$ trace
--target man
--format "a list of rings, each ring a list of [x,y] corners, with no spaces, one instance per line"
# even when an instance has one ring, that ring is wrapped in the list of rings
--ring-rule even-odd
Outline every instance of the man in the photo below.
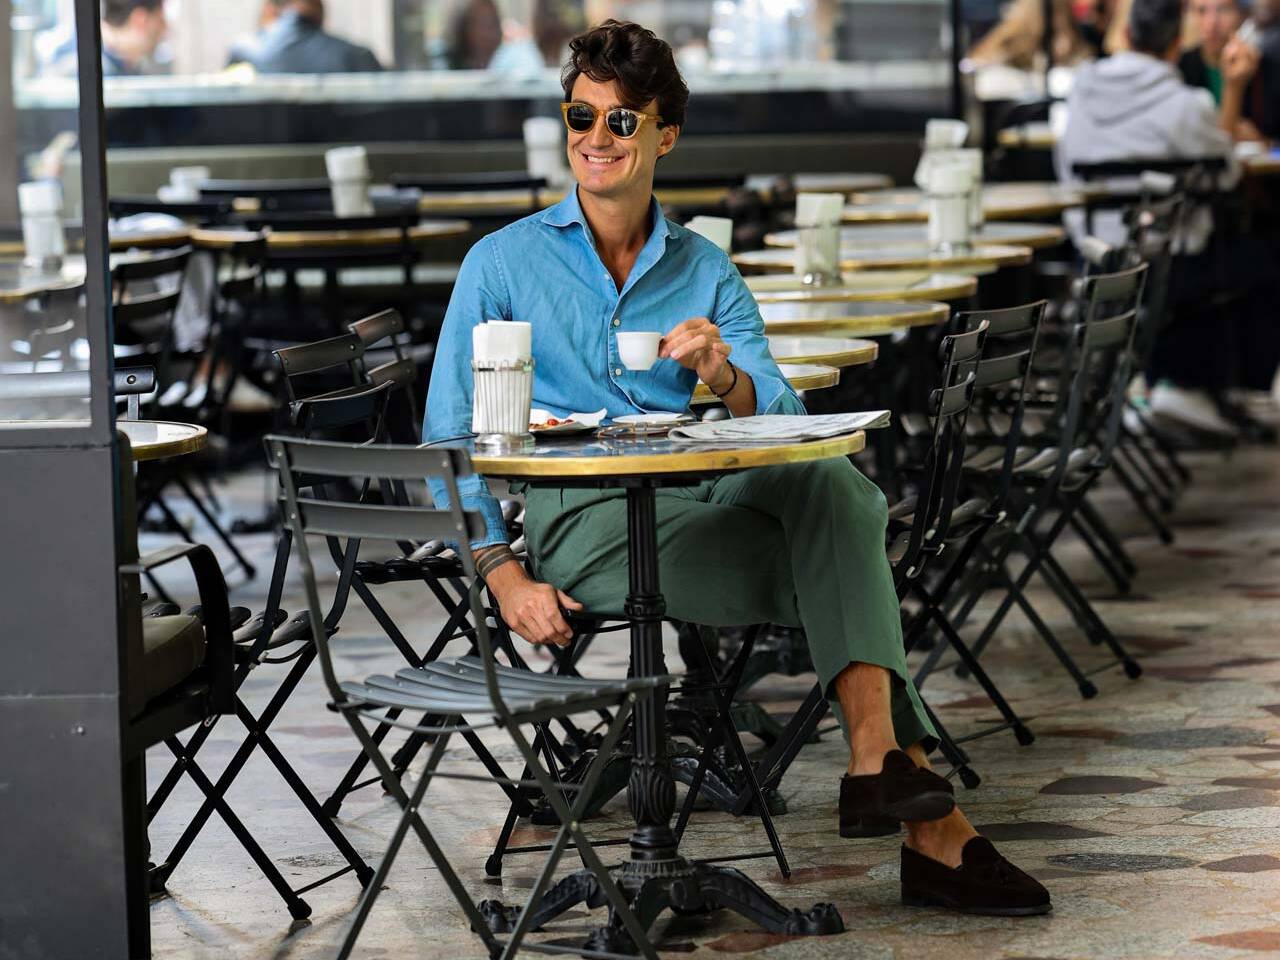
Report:
[[[611,20],[573,39],[563,80],[568,158],[578,186],[559,204],[482,238],[464,259],[445,319],[431,378],[424,440],[437,441],[470,433],[472,397],[471,346],[474,325],[489,319],[519,319],[533,324],[534,404],[558,416],[605,407],[610,418],[644,411],[685,411],[698,379],[719,396],[733,416],[804,411],[770,355],[757,305],[735,269],[715,244],[666,220],[651,193],[656,162],[674,149],[684,124],[688,93],[669,46],[647,29]],[[665,600],[670,616],[707,625],[773,622],[804,627],[817,672],[844,719],[852,751],[840,793],[841,833],[866,836],[907,820],[908,839],[902,851],[904,898],[997,913],[1044,913],[1051,907],[1047,890],[1003,859],[957,810],[947,782],[928,770],[926,755],[936,738],[906,669],[897,601],[884,549],[886,506],[880,491],[843,458],[816,463],[747,470],[689,488],[659,490],[656,507]],[[531,643],[568,644],[572,633],[561,610],[620,611],[627,591],[627,522],[623,491],[532,488],[525,490],[529,573],[512,553],[499,508],[480,477],[459,486],[465,503],[487,518],[487,536],[476,542],[477,564],[510,627]],[[648,371],[629,372],[621,365],[615,333],[646,330],[663,333],[658,362]]]
[[[102,68],[104,77],[129,76],[143,73],[149,59],[165,36],[167,25],[164,12],[164,0],[102,0],[101,28],[102,40]],[[76,74],[76,42],[74,35],[51,54],[49,73],[68,76]]]
[[[1060,180],[1072,180],[1072,164],[1137,159],[1188,159],[1231,157],[1231,131],[1237,127],[1243,95],[1256,63],[1256,55],[1247,44],[1225,44],[1222,65],[1222,110],[1216,114],[1210,93],[1184,84],[1177,70],[1181,13],[1180,0],[1133,0],[1128,27],[1129,49],[1079,69],[1067,103],[1068,121],[1056,155]],[[1238,428],[1221,414],[1218,402],[1226,390],[1248,379],[1250,387],[1274,371],[1268,300],[1274,304],[1268,257],[1223,246],[1249,242],[1247,238],[1227,239],[1216,232],[1209,208],[1193,209],[1181,240],[1181,255],[1173,272],[1168,304],[1171,317],[1157,339],[1148,373],[1153,412],[1178,428],[1217,440],[1236,437]],[[1116,212],[1096,214],[1094,233],[1110,244],[1122,244],[1126,233]],[[1214,295],[1228,291],[1243,293],[1246,303],[1225,315],[1205,308]],[[1078,216],[1067,221],[1077,240],[1083,221]],[[1233,169],[1226,182],[1238,175]]]
[[[1187,9],[1200,39],[1199,44],[1183,52],[1178,60],[1178,67],[1187,85],[1208,89],[1217,105],[1240,112],[1234,126],[1223,125],[1236,140],[1261,138],[1252,118],[1256,94],[1251,83],[1239,90],[1240,104],[1224,104],[1224,98],[1230,91],[1224,85],[1223,60],[1244,57],[1252,60],[1256,71],[1257,49],[1235,37],[1246,15],[1239,0],[1192,0]]]
[[[228,65],[246,61],[260,74],[305,74],[375,72],[382,70],[381,64],[369,49],[329,34],[323,28],[325,13],[323,0],[266,0],[260,20],[262,28],[255,41],[247,46],[238,44],[232,48]]]

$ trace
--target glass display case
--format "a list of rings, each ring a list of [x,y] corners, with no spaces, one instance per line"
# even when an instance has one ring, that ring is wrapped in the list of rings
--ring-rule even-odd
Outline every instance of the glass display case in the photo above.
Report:
[[[464,0],[454,6],[415,0],[329,0],[325,30],[367,51],[369,72],[274,73],[270,57],[255,55],[277,23],[252,33],[260,0],[220,0],[218,18],[210,19],[211,0],[168,0],[163,36],[146,55],[104,81],[108,146],[112,149],[264,147],[342,142],[421,144],[425,156],[452,143],[519,143],[522,121],[531,114],[554,116],[561,93],[557,73],[569,36],[584,24],[612,16],[644,22],[672,43],[692,92],[685,137],[770,138],[802,134],[854,140],[869,135],[918,136],[926,117],[950,114],[953,99],[949,7],[945,0],[585,0]],[[19,148],[28,164],[74,126],[75,81],[49,63],[59,33],[58,0],[18,0],[28,4],[23,21],[25,56],[14,64]],[[193,30],[203,35],[198,54],[191,44]],[[759,165],[743,160],[745,172],[757,172]]]

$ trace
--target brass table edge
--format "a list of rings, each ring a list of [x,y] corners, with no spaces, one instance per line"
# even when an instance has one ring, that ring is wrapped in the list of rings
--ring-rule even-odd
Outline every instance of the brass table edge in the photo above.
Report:
[[[799,364],[810,364],[830,366],[841,369],[872,363],[878,358],[879,346],[877,342],[867,340],[856,348],[820,354],[774,357],[778,363]]]
[[[535,456],[517,460],[510,457],[487,457],[479,453],[471,454],[472,467],[478,473],[492,477],[529,479],[566,477],[655,476],[743,469],[787,463],[800,463],[858,453],[865,448],[865,431],[859,431],[830,439],[783,445],[778,444],[710,449],[705,446],[687,453],[668,453],[657,456],[644,454],[592,457],[539,458]]]

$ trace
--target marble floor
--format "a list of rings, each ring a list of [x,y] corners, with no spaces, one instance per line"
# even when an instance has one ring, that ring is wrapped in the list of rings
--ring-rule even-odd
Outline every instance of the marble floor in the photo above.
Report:
[[[847,758],[837,732],[805,749],[780,787],[791,812],[776,820],[794,871],[784,882],[769,859],[739,865],[787,906],[833,901],[843,913],[848,932],[823,939],[762,934],[732,915],[664,920],[663,955],[695,957],[986,958],[1230,958],[1280,955],[1280,451],[1253,448],[1230,457],[1192,456],[1195,478],[1173,517],[1176,544],[1161,546],[1118,490],[1103,489],[1098,500],[1142,568],[1130,595],[1117,596],[1079,544],[1065,542],[1060,556],[1146,670],[1135,682],[1113,668],[1096,675],[1100,696],[1086,702],[1022,619],[1011,618],[983,661],[1037,735],[1034,744],[1021,748],[1007,732],[972,743],[969,750],[982,784],[957,796],[972,821],[1011,858],[1050,888],[1056,909],[1046,918],[977,918],[899,905],[897,837],[842,841],[836,834],[837,779]],[[151,908],[156,958],[305,958],[333,956],[356,901],[359,886],[350,874],[306,894],[312,917],[296,924],[222,822],[212,819]],[[426,852],[410,837],[395,866],[354,955],[366,958],[483,958]],[[291,883],[305,886],[340,867],[342,860],[259,750],[229,793],[231,803]],[[426,816],[474,896],[518,901],[534,881],[538,857],[511,857],[501,881],[486,880],[482,867],[506,807],[495,787],[438,780],[429,794]],[[271,728],[274,741],[322,799],[357,753],[351,732],[325,705],[319,672],[312,669]],[[341,672],[362,676],[398,665],[398,657],[358,599],[352,601],[334,643]],[[399,815],[392,801],[373,785],[349,797],[337,822],[361,854],[376,862]],[[765,849],[759,822],[708,811],[695,814],[683,848],[692,857]],[[924,691],[956,735],[979,727],[994,714],[975,686],[944,670],[930,677]],[[438,606],[422,588],[377,588],[396,620],[416,637],[431,637],[441,621]],[[153,859],[164,857],[199,803],[195,787],[184,781],[152,825]],[[803,677],[765,680],[751,692],[769,712],[786,715],[813,682]],[[261,569],[255,582],[234,584],[234,603],[261,606],[273,548],[269,535],[242,538]],[[1085,666],[1102,661],[1052,599],[1037,592],[1040,609]],[[230,717],[217,724],[199,759],[216,776],[244,734]],[[261,509],[262,478],[241,476],[224,493],[229,510]],[[627,835],[626,800],[617,797],[589,827],[593,838]],[[289,665],[263,665],[249,678],[244,696],[258,706],[273,692]],[[539,936],[558,942],[577,942],[597,917],[573,910]],[[625,649],[617,638],[596,643],[585,671],[619,671]],[[291,573],[284,606],[301,610],[300,584]],[[149,757],[153,784],[168,766],[160,749]],[[476,762],[462,744],[447,759],[464,769]],[[519,841],[550,836],[545,828],[522,826]],[[495,738],[499,760],[513,761],[515,751]],[[607,863],[620,853],[612,846],[601,851]]]

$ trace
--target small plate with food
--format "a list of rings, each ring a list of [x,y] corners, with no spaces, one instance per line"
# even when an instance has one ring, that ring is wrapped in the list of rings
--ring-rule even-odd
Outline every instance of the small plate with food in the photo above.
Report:
[[[534,408],[530,412],[530,432],[537,436],[561,436],[574,435],[592,431],[598,426],[606,411],[603,409],[595,413],[573,413],[558,417],[554,416],[548,411]]]

